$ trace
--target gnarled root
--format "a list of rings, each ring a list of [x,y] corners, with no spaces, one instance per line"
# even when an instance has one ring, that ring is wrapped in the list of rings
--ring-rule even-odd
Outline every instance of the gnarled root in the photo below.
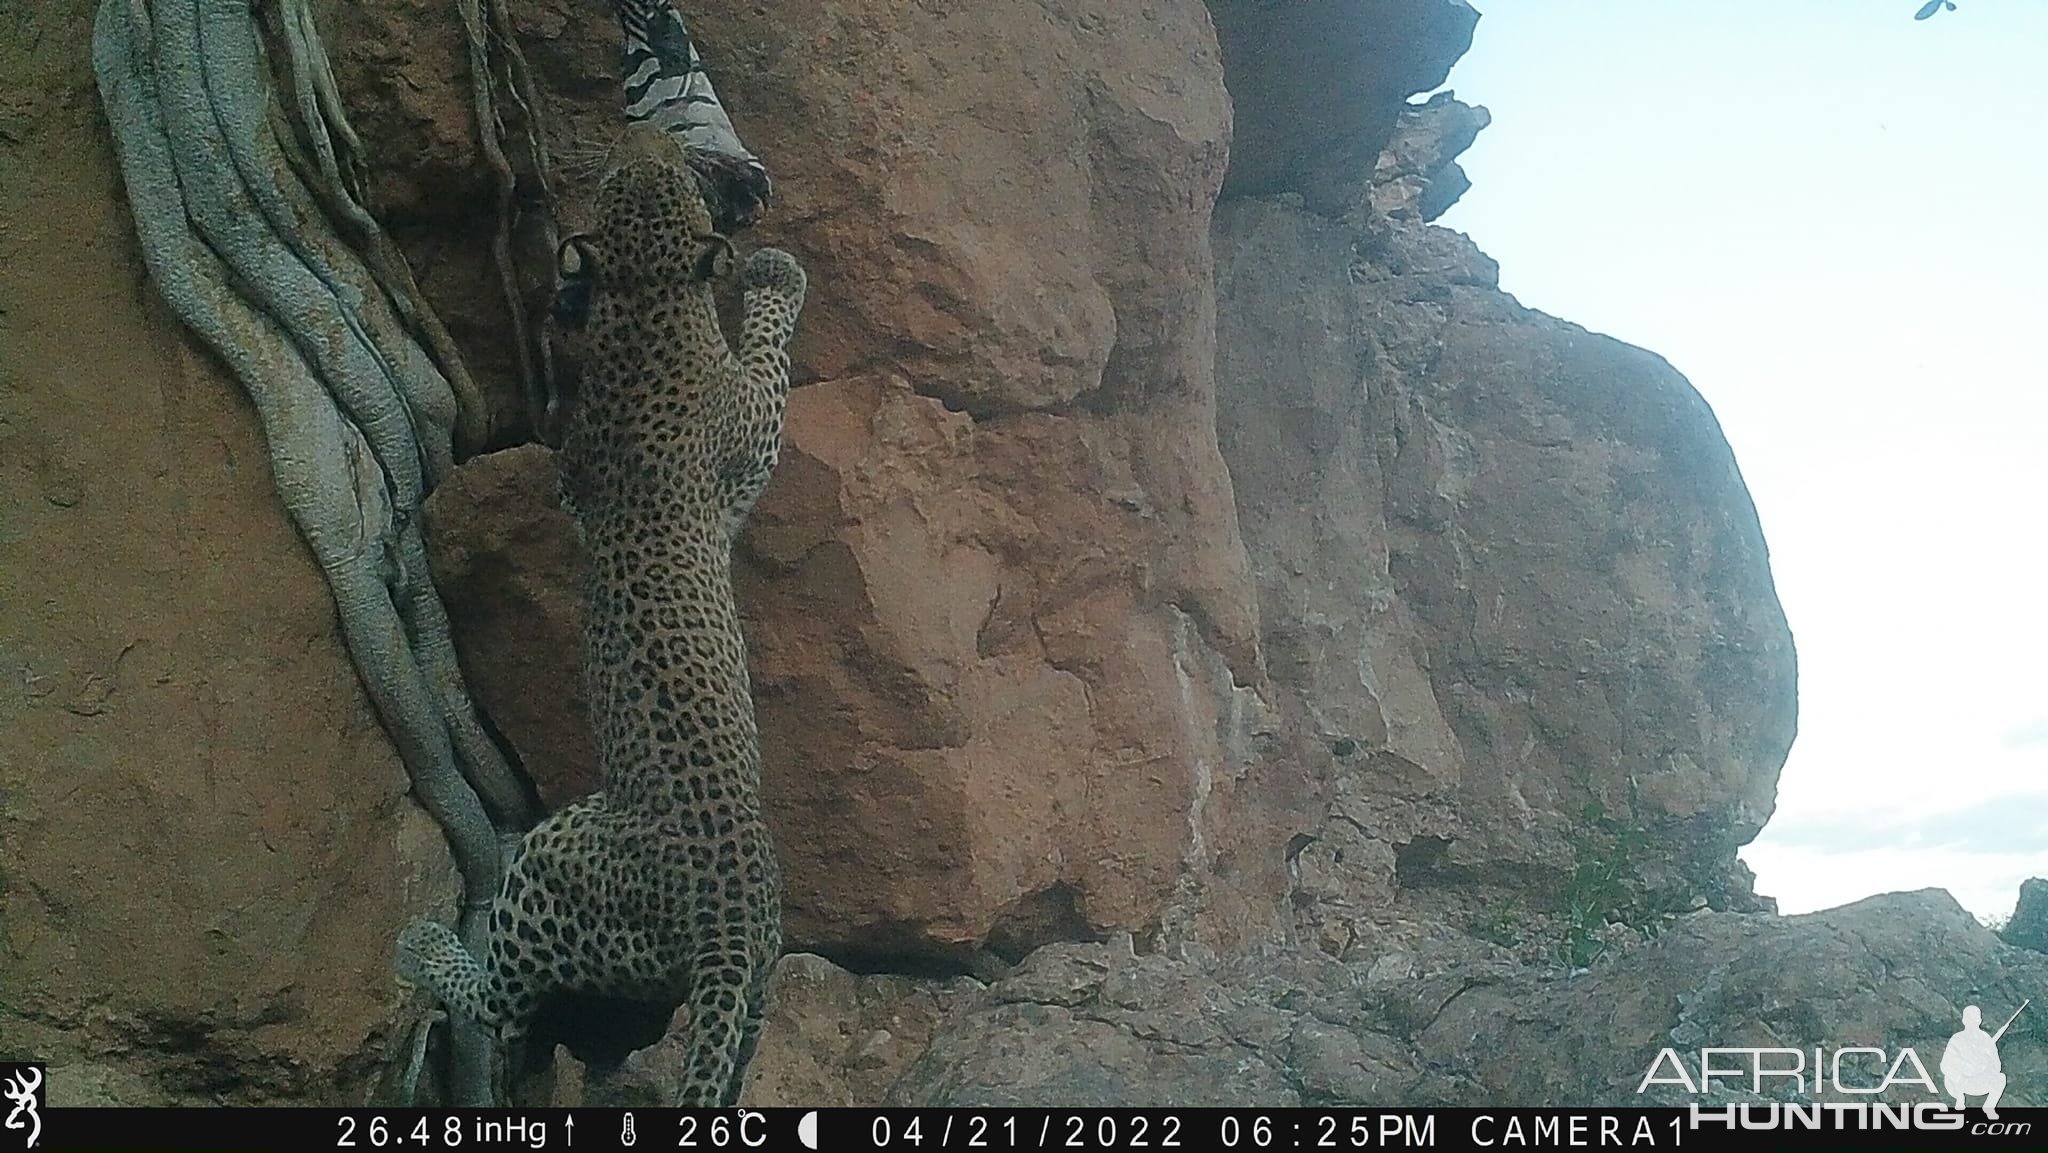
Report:
[[[103,0],[95,26],[93,60],[148,268],[169,305],[235,373],[260,417],[280,497],[330,583],[346,645],[421,800],[447,834],[465,889],[462,934],[479,953],[509,838],[532,821],[530,794],[482,731],[460,677],[444,611],[429,579],[418,513],[430,485],[453,466],[453,430],[462,413],[444,367],[459,362],[442,332],[431,356],[417,336],[424,311],[393,249],[372,239],[368,266],[334,231],[324,205],[365,235],[342,171],[319,141],[327,130],[349,139],[301,4],[289,3],[283,17],[299,38],[300,102],[324,180],[310,190],[290,163],[269,113],[269,75],[248,0]],[[491,1103],[491,1042],[482,1027],[470,1023],[454,1030],[454,1096],[463,1104]]]

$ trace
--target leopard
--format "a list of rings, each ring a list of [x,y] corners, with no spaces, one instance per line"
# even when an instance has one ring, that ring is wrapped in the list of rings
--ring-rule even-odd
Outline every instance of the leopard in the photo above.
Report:
[[[679,1106],[733,1106],[759,1039],[766,981],[782,949],[780,866],[760,798],[760,742],[732,573],[734,543],[778,462],[790,377],[789,348],[808,287],[804,270],[786,251],[762,247],[737,267],[741,304],[737,352],[721,329],[714,289],[735,273],[734,244],[715,228],[717,191],[675,136],[652,124],[629,125],[597,190],[592,230],[563,240],[554,325],[574,348],[581,383],[558,458],[560,494],[584,546],[584,672],[603,780],[599,790],[554,812],[519,840],[489,914],[486,956],[480,962],[445,924],[417,920],[400,935],[397,972],[457,1014],[494,1029],[502,1045],[520,1038],[549,998],[589,996],[688,1010]]]

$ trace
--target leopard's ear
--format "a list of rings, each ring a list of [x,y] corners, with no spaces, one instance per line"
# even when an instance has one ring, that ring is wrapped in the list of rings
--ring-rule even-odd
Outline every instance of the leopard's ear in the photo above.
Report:
[[[544,410],[530,415],[542,440],[559,448],[568,409],[580,386],[588,325],[601,266],[599,254],[586,235],[577,234],[566,238],[557,248],[557,277],[551,304],[541,326],[542,368],[546,390]]]
[[[557,282],[550,311],[555,320],[567,326],[578,327],[587,321],[599,270],[597,256],[586,235],[576,234],[564,239],[557,250]]]
[[[711,281],[727,277],[734,268],[736,257],[731,241],[724,235],[714,232],[702,238],[704,245],[697,258],[693,270],[693,278],[699,281]]]

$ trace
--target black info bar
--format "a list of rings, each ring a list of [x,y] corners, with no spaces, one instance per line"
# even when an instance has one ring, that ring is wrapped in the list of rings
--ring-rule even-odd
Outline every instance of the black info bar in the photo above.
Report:
[[[1846,1102],[1726,1105],[1655,1109],[1483,1108],[1347,1109],[731,1109],[197,1109],[39,1108],[33,1146],[26,1123],[0,1130],[0,1153],[12,1149],[329,1149],[381,1153],[520,1150],[699,1150],[708,1153],[794,1150],[936,1152],[941,1151],[1115,1149],[1286,1153],[1290,1151],[1380,1149],[1654,1149],[1665,1148],[1886,1149],[2040,1146],[2048,1109],[2003,1109],[1997,1118],[1933,1103],[1890,1106]]]

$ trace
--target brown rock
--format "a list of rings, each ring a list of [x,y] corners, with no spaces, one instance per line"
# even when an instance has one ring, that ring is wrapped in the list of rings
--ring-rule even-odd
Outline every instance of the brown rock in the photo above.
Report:
[[[787,459],[748,536],[745,599],[760,627],[753,633],[771,806],[804,835],[784,841],[792,875],[791,926],[798,937],[858,953],[918,946],[959,951],[997,936],[1019,951],[1043,941],[1156,918],[1191,842],[1197,766],[1221,757],[1197,687],[1222,670],[1178,667],[1199,660],[1199,631],[1147,602],[1157,542],[1122,443],[1079,419],[1032,415],[987,428],[891,381],[869,380],[807,388],[792,400]]]
[[[791,246],[818,284],[800,336],[799,361],[811,376],[830,379],[877,371],[900,374],[920,392],[981,414],[1066,406],[1099,391],[1098,409],[1130,396],[1183,391],[1204,398],[1209,371],[1207,210],[1226,166],[1229,111],[1207,13],[1196,0],[1137,6],[1106,0],[1064,0],[1051,6],[977,5],[945,9],[826,0],[778,11],[772,21],[742,3],[701,5],[691,13],[715,44],[747,45],[720,79],[750,144],[788,190],[761,239]]]
[[[581,555],[572,521],[560,507],[552,452],[530,445],[473,458],[434,491],[425,505],[425,531],[435,583],[447,604],[465,678],[493,723],[532,778],[546,807],[552,809],[601,785],[594,741],[587,724],[588,700],[582,670]]]
[[[908,1064],[925,1050],[933,1033],[950,1008],[981,987],[971,979],[923,980],[896,975],[854,975],[813,954],[787,954],[778,966],[770,988],[768,1016],[754,1064],[750,1068],[743,1102],[754,1107],[851,1107],[879,1101]]]
[[[147,283],[85,60],[94,3],[10,5],[0,55],[0,333],[0,990],[0,1048],[50,1062],[52,1102],[362,1101],[402,1004],[389,972],[390,931],[446,891],[447,859],[438,831],[406,795],[406,778],[341,644],[327,586],[275,496],[259,425],[238,386],[178,325]]]
[[[1488,110],[1460,103],[1448,92],[1438,92],[1420,105],[1405,105],[1400,111],[1392,138],[1374,166],[1366,199],[1372,212],[1384,217],[1431,222],[1453,205],[1470,186],[1470,181],[1456,161],[1490,122]]]
[[[1226,196],[1301,193],[1316,210],[1336,214],[1358,193],[1390,139],[1407,97],[1442,85],[1453,63],[1468,49],[1479,14],[1464,0],[1382,0],[1368,5],[1344,0],[1210,0],[1223,54],[1236,125]]]
[[[1942,892],[1881,896],[1828,912],[1798,917],[1702,912],[1680,920],[1656,940],[1571,979],[1427,949],[1420,962],[1430,975],[1379,981],[1366,968],[1305,951],[1269,950],[1217,963],[1159,955],[1133,957],[1112,945],[1048,946],[1011,976],[957,1007],[890,1091],[891,1104],[982,1107],[1242,1105],[1247,1106],[1609,1106],[1709,1104],[1673,1085],[1636,1090],[1660,1048],[1672,1047],[1696,1073],[1702,1046],[1883,1047],[1891,1056],[1910,1046],[1932,1073],[1965,1005],[1978,1004],[1990,1030],[2048,977],[2048,959],[2001,943]],[[2001,1105],[2038,1104],[2048,1080],[2048,1045],[2041,1030],[2016,1024],[1998,1045],[2010,1087]],[[1711,1103],[1768,1099],[1724,1080]],[[1875,1084],[1886,1068],[1850,1062],[1852,1084]],[[1894,1089],[1882,1099],[1893,1106],[1927,1099],[1918,1090]]]
[[[2014,912],[2000,931],[2001,937],[2010,944],[2042,953],[2048,953],[2048,879],[2030,878],[2022,883]]]
[[[1574,924],[1549,926],[1583,962],[1607,919],[1669,915],[1700,895],[1722,908],[1755,904],[1733,851],[1762,827],[1793,730],[1793,654],[1753,507],[1711,412],[1681,377],[1655,356],[1520,308],[1494,287],[1493,266],[1458,235],[1420,223],[1427,172],[1449,163],[1443,133],[1468,141],[1471,123],[1449,101],[1402,121],[1426,141],[1396,140],[1375,184],[1341,221],[1310,212],[1291,196],[1229,201],[1219,212],[1219,424],[1260,592],[1264,650],[1298,749],[1329,772],[1329,817],[1306,828],[1292,877],[1296,903],[1331,948],[1364,947],[1359,924],[1399,915],[1463,919],[1576,908]]]
[[[742,543],[739,582],[764,743],[764,792],[776,825],[790,891],[786,917],[791,944],[877,960],[914,952],[961,962],[985,943],[1016,955],[1040,943],[1156,919],[1188,859],[1200,851],[1195,822],[1227,754],[1216,737],[1246,724],[1227,670],[1184,614],[1144,611],[1142,562],[1125,551],[1141,512],[1085,491],[1135,492],[1125,462],[1101,459],[1076,419],[1031,415],[994,431],[892,381],[864,380],[807,387],[792,398],[783,462]],[[582,793],[595,784],[574,654],[580,652],[572,527],[553,506],[550,454],[530,447],[471,460],[433,498],[429,523],[437,576],[452,602],[463,663],[477,695],[552,801]],[[1082,492],[1061,493],[1044,476],[1088,477]],[[1075,554],[1032,551],[1057,534]]]
[[[1492,265],[1450,234],[1419,227],[1484,115],[1446,99],[1404,113],[1400,99],[1448,67],[1471,29],[1465,5],[1421,0],[1379,9],[1217,7],[1243,123],[1231,179],[1252,188],[1311,153],[1306,192],[1343,221],[1273,201],[1232,200],[1219,224],[1224,346],[1212,347],[1208,207],[1228,131],[1206,19],[1194,4],[1139,11],[1104,2],[955,14],[827,2],[768,20],[741,5],[705,3],[690,14],[746,135],[784,190],[761,232],[806,260],[816,289],[801,331],[799,371],[783,464],[743,543],[739,576],[767,757],[764,787],[789,863],[791,941],[845,958],[944,957],[1172,922],[1227,942],[1263,938],[1287,923],[1285,892],[1332,947],[1346,949],[1398,895],[1497,909],[1502,894],[1445,880],[1507,860],[1536,870],[1505,901],[1550,908],[1614,819],[1657,827],[1626,870],[1635,889],[1747,899],[1731,851],[1761,819],[1789,729],[1790,654],[1749,505],[1709,413],[1650,360],[1513,308],[1492,290]],[[573,671],[572,572],[540,464],[526,460],[524,487],[465,481],[436,504],[437,556],[469,555],[449,570],[465,661],[484,701],[554,804],[594,784]],[[611,32],[540,3],[520,8],[567,155],[614,117]],[[1341,124],[1302,118],[1307,83],[1369,92]],[[366,133],[430,100],[366,83]],[[1209,393],[1213,361],[1230,385],[1219,453]],[[1260,580],[1254,597],[1237,528],[1240,493]],[[1331,144],[1346,135],[1387,149],[1378,167]],[[400,154],[440,155],[437,135],[399,132]],[[1305,70],[1304,52],[1345,65]]]
[[[1207,11],[1198,0],[1137,7],[1112,0],[1065,0],[1051,6],[980,5],[946,10],[835,0],[769,9],[734,0],[691,3],[689,24],[743,137],[775,175],[778,196],[757,240],[790,248],[807,266],[814,288],[797,344],[798,375],[811,380],[890,371],[958,407],[984,414],[1068,406],[1087,396],[1184,392],[1205,398],[1209,376],[1208,210],[1226,166],[1230,113]],[[505,405],[513,395],[499,292],[484,256],[494,224],[489,178],[477,155],[465,49],[454,14],[413,0],[347,6],[332,27],[339,78],[377,170],[378,201],[417,260],[424,287]],[[619,30],[608,12],[565,0],[522,0],[509,6],[545,98],[548,146],[561,163],[555,191],[572,226],[609,142],[619,133]],[[520,232],[529,307],[546,288],[545,261],[532,228]]]
[[[740,1104],[754,1108],[860,1107],[881,1101],[888,1087],[924,1049],[946,1012],[981,987],[971,979],[923,980],[894,975],[856,976],[813,954],[793,953],[782,958],[770,983],[759,1047],[748,1072]],[[678,1015],[678,1024],[660,1042],[632,1054],[615,1070],[579,1070],[567,1053],[557,1053],[556,1106],[668,1107],[680,1093],[687,1056],[685,1015]]]
[[[1774,1046],[1804,1049],[1879,1046],[1892,1055],[1910,1046],[1937,1080],[1940,1057],[1967,1004],[1979,1004],[1989,1032],[2048,979],[2048,959],[2003,944],[1941,890],[1880,895],[1826,912],[1794,917],[1703,913],[1687,918],[1619,963],[1570,981],[1537,985],[1525,979],[1477,988],[1454,1000],[1414,1039],[1423,1058],[1472,1082],[1476,1100],[1502,1103],[1683,1105],[1697,1098],[1679,1086],[1656,1085],[1640,1096],[1635,1092],[1659,1048],[1672,1047],[1697,1074],[1701,1046]],[[2048,1101],[2048,1040],[2037,1026],[2016,1026],[1998,1044],[2009,1090],[2000,1107]],[[1848,1064],[1850,1084],[1868,1085],[1882,1080],[1884,1069],[1857,1058]],[[1719,1100],[1766,1100],[1743,1084],[1720,1081]],[[1892,1090],[1887,1103],[1927,1100],[1919,1091]]]
[[[813,288],[796,349],[801,387],[792,401],[785,459],[742,547],[741,600],[747,614],[766,759],[764,789],[788,864],[791,944],[872,960],[917,953],[957,962],[987,942],[1015,954],[1044,941],[1159,923],[1175,890],[1205,870],[1220,848],[1206,828],[1250,761],[1262,665],[1228,476],[1214,444],[1209,206],[1222,178],[1230,120],[1206,9],[1192,0],[1144,7],[1092,1],[958,10],[831,2],[765,12],[733,2],[692,5],[689,16],[744,136],[776,175],[779,196],[757,239],[789,248],[807,265]],[[505,602],[457,609],[460,644],[479,696],[554,801],[588,787],[579,707],[552,688],[564,671],[554,655],[524,655],[534,619],[554,638],[568,618],[528,583],[556,560],[514,561],[499,548],[525,530],[526,510],[472,508],[468,485],[460,518],[437,511],[438,555],[469,554],[464,586]],[[558,154],[573,159],[616,124],[616,31],[555,4],[516,5],[551,106]],[[380,47],[345,48],[365,138],[394,134],[398,155],[443,156],[451,131],[407,128],[416,114],[465,115],[453,74],[433,94],[403,93],[375,76]],[[465,181],[405,192],[420,219],[465,218]],[[487,314],[474,282],[446,310]],[[1277,858],[1246,887],[1278,893]],[[349,20],[415,19],[378,4]]]

